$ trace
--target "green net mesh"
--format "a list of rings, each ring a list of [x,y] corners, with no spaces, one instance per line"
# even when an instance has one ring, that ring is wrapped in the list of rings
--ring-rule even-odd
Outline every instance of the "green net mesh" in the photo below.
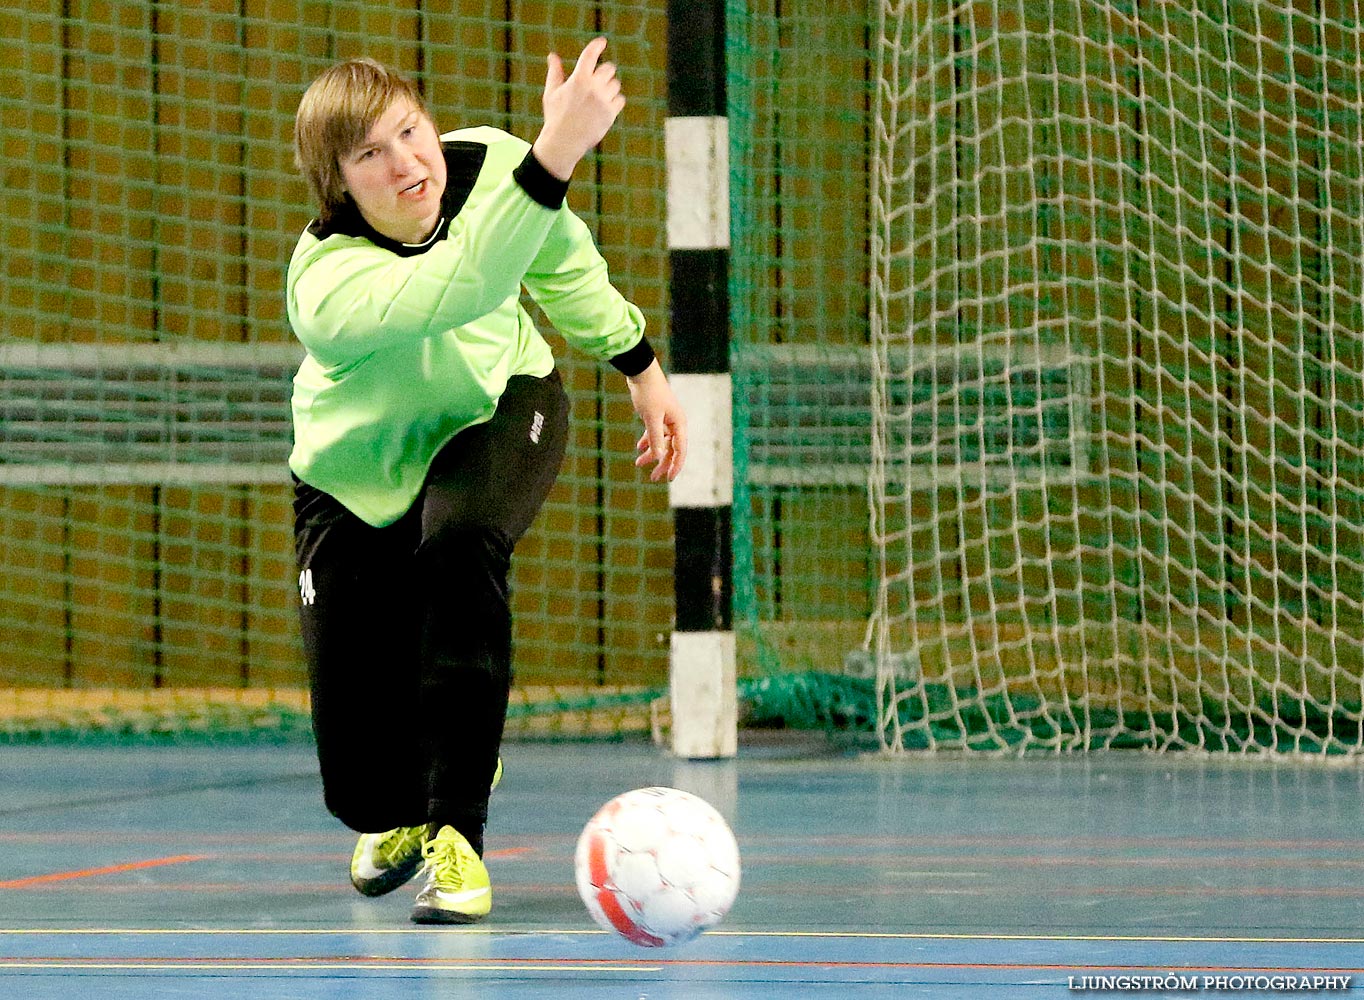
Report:
[[[660,5],[549,3],[204,2],[195,5],[26,1],[6,7],[8,68],[3,83],[0,346],[0,730],[23,740],[99,735],[150,738],[306,732],[305,675],[297,633],[287,468],[289,379],[299,357],[283,315],[283,268],[311,210],[290,149],[293,112],[309,79],[336,59],[364,53],[416,77],[442,130],[486,122],[533,139],[547,50],[571,57],[595,33],[606,32],[628,88],[629,108],[596,157],[580,169],[569,203],[593,228],[619,287],[645,311],[654,343],[667,347],[664,154],[666,22]],[[671,619],[671,526],[665,490],[640,479],[633,465],[633,418],[621,378],[552,338],[573,404],[573,435],[564,473],[540,519],[518,551],[513,581],[518,689],[511,730],[616,733],[649,725],[639,694],[664,684]]]
[[[752,146],[736,153],[736,371],[741,383],[739,502],[744,637],[774,677],[787,672],[834,714],[876,729],[884,746],[1010,752],[1124,746],[1311,753],[1364,750],[1364,317],[1361,313],[1364,192],[1360,19],[1348,5],[1241,2],[919,3],[877,3],[870,22],[835,4],[752,15],[730,77]]]
[[[869,336],[868,240],[872,72],[868,15],[864,5],[840,2],[816,5],[772,2],[730,5],[728,78],[732,175],[732,364],[735,406],[735,619],[742,660],[763,676],[841,671],[845,653],[860,646],[876,593],[877,572],[869,531],[867,496],[872,415],[867,363]]]

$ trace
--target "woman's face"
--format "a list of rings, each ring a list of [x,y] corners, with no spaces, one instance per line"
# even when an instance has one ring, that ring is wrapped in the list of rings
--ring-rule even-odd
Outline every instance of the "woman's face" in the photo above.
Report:
[[[366,221],[379,233],[400,242],[421,243],[431,234],[441,217],[441,199],[446,183],[446,167],[439,137],[431,120],[404,97],[395,101],[371,128],[361,144],[341,157],[340,167],[344,183]]]

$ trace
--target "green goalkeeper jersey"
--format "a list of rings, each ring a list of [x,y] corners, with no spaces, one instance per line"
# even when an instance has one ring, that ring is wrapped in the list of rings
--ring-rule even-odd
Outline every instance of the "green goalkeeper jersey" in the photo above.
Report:
[[[652,363],[641,312],[611,285],[606,266],[585,224],[563,205],[564,186],[535,162],[527,143],[495,128],[477,127],[442,135],[448,174],[440,224],[425,244],[402,244],[379,235],[353,210],[324,226],[315,221],[300,237],[288,268],[286,292],[289,323],[308,353],[295,376],[292,401],[294,444],[289,463],[298,478],[330,494],[367,523],[380,527],[399,519],[417,498],[434,455],[459,431],[490,419],[511,375],[547,376],[555,366],[551,350],[519,300],[523,285],[569,344],[634,375]]]

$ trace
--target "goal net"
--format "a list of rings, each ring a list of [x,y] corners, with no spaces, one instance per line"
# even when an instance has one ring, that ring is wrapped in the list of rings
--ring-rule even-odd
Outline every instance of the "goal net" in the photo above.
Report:
[[[867,491],[877,585],[864,646],[877,692],[877,728],[886,747],[1008,751],[1119,747],[1330,753],[1364,751],[1361,693],[1364,647],[1364,42],[1359,4],[1276,0],[886,2],[876,24],[870,220],[870,345],[865,362],[873,411]]]

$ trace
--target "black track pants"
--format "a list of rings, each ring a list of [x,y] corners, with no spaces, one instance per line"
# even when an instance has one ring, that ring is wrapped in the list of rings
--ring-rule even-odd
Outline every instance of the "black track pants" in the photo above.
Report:
[[[568,402],[556,372],[547,377],[513,376],[492,420],[459,433],[435,458],[422,493],[401,520],[379,529],[366,524],[329,495],[303,483],[295,483],[295,542],[300,574],[302,636],[309,667],[313,722],[326,805],[333,814],[356,831],[375,832],[433,822],[454,825],[480,850],[490,783],[496,766],[511,682],[511,622],[508,580],[511,551],[536,516],[556,478],[566,447]]]

